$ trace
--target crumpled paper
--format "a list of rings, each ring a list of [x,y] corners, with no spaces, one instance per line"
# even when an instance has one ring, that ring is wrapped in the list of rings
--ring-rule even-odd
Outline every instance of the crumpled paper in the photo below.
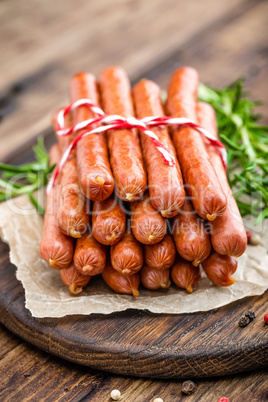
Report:
[[[225,288],[216,287],[203,274],[201,282],[192,294],[188,294],[172,285],[168,290],[150,291],[141,289],[138,299],[131,296],[117,294],[107,286],[100,277],[92,278],[88,287],[77,297],[71,296],[68,290],[61,282],[59,272],[53,269],[39,257],[39,247],[44,219],[35,210],[27,196],[21,196],[0,204],[0,235],[3,241],[9,244],[10,250],[10,260],[17,268],[16,276],[21,282],[25,290],[26,307],[34,317],[61,317],[66,315],[99,313],[106,314],[131,308],[148,310],[154,313],[189,313],[217,308],[244,297],[263,294],[268,287],[268,256],[267,252],[268,240],[268,219],[256,228],[254,228],[252,219],[244,220],[247,230],[252,229],[262,237],[262,244],[257,246],[248,246],[247,251],[239,260],[238,269],[234,275],[237,279],[233,286]]]

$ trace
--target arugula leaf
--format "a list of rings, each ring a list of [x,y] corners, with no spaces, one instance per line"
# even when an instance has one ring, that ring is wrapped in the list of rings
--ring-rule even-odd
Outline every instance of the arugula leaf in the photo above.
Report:
[[[260,118],[255,112],[255,107],[261,103],[259,102],[250,101],[248,95],[243,89],[244,84],[243,80],[239,80],[222,89],[214,89],[202,83],[199,88],[199,99],[212,105],[216,111],[218,125],[220,138],[226,147],[228,154],[228,178],[242,216],[252,214],[256,217],[255,226],[268,216],[268,127],[259,125],[257,123]]]

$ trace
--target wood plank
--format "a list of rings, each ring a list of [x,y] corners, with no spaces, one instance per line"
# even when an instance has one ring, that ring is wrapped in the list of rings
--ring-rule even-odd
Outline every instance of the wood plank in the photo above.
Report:
[[[119,389],[122,395],[119,402],[128,402],[132,401],[139,402],[151,402],[156,398],[162,398],[164,402],[195,402],[199,401],[206,402],[218,401],[220,397],[225,396],[232,402],[239,402],[243,401],[260,402],[267,400],[268,396],[267,387],[268,376],[267,371],[263,370],[249,374],[238,375],[234,377],[224,377],[219,379],[195,380],[196,390],[192,395],[185,395],[181,392],[183,380],[169,381],[135,380],[127,378],[117,377],[106,378],[101,384],[101,386],[92,391],[83,401],[99,401],[108,402],[112,400],[108,397],[112,389]]]
[[[12,402],[23,401],[64,401],[68,402],[89,401],[97,401],[110,402],[110,392],[114,389],[119,389],[122,395],[120,401],[125,402],[152,402],[156,397],[160,397],[166,402],[173,402],[186,401],[195,402],[201,400],[205,402],[216,401],[222,396],[227,396],[231,402],[238,402],[245,400],[256,402],[265,401],[268,397],[267,391],[268,371],[264,370],[219,378],[195,379],[196,389],[195,393],[190,396],[184,396],[181,392],[183,380],[170,381],[160,380],[138,379],[131,377],[108,375],[95,370],[90,370],[81,366],[69,363],[38,350],[12,334],[0,324],[0,339],[10,339],[11,343],[16,342],[18,346],[17,352],[20,357],[20,365],[17,364],[16,355],[9,354],[4,361],[0,360],[1,383],[0,388],[0,399]],[[8,388],[3,387],[2,382],[8,384]],[[9,376],[10,382],[6,381]]]
[[[73,1],[39,2],[32,0],[25,2],[17,0],[11,2],[1,2],[0,44],[1,52],[1,64],[0,91],[2,95],[0,111],[2,118],[0,138],[1,142],[0,159],[6,159],[14,149],[21,146],[30,139],[45,131],[49,125],[51,112],[56,108],[67,102],[67,90],[68,82],[72,74],[83,69],[98,73],[107,65],[116,64],[122,65],[128,72],[132,79],[139,75],[145,70],[155,65],[177,49],[182,47],[189,39],[198,35],[211,24],[221,20],[225,15],[229,16],[238,12],[243,13],[244,8],[252,7],[257,3],[252,0],[206,0],[194,3],[172,0],[137,3],[132,0],[117,0],[112,7],[107,7],[105,0],[94,2],[82,1],[79,8]]]
[[[207,377],[213,375],[224,375],[268,366],[268,333],[264,324],[263,317],[267,310],[268,302],[268,293],[233,303],[217,310],[181,315],[153,314],[149,312],[131,310],[108,315],[72,316],[39,319],[33,318],[24,306],[25,302],[23,288],[15,276],[15,268],[7,259],[0,266],[0,321],[13,332],[34,345],[57,356],[92,368],[104,370],[114,373],[141,377],[168,378]],[[241,329],[238,325],[239,318],[248,310],[253,310],[257,318],[248,327]],[[14,362],[19,365],[24,352],[14,349],[8,352]],[[4,367],[8,357],[6,353],[3,358]]]
[[[255,7],[250,7],[242,13],[234,14],[226,25],[222,20],[220,27],[216,24],[208,30],[193,38],[181,48],[176,51],[170,58],[144,73],[149,78],[158,82],[164,88],[166,88],[170,76],[174,70],[183,65],[192,65],[199,71],[201,81],[216,87],[222,87],[227,85],[239,78],[245,77],[246,89],[250,90],[252,99],[263,100],[263,105],[257,109],[264,115],[263,122],[268,122],[267,108],[268,102],[268,83],[266,78],[268,69],[268,58],[267,45],[268,27],[267,23],[268,3],[263,1],[255,4]]]
[[[47,400],[52,401],[58,401],[79,400],[89,393],[102,381],[103,375],[98,372],[94,372],[88,369],[54,358],[46,353],[36,349],[4,330],[1,325],[0,330],[1,338],[3,337],[10,340],[10,351],[1,359],[0,366],[1,383],[0,384],[0,400],[5,401]],[[12,344],[17,343],[17,347],[12,350]]]

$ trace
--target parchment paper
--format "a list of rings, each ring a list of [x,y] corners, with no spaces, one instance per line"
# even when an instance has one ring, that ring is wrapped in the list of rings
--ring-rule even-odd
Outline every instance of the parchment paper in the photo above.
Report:
[[[188,294],[172,285],[170,289],[163,291],[148,291],[142,289],[138,298],[126,295],[119,295],[109,288],[100,277],[92,278],[88,286],[79,297],[70,296],[68,289],[61,282],[59,272],[53,269],[39,257],[39,245],[41,237],[43,222],[43,218],[38,215],[27,196],[21,196],[0,204],[0,234],[3,241],[10,245],[10,260],[17,268],[16,276],[22,283],[25,290],[26,306],[34,317],[61,317],[66,315],[99,313],[106,314],[131,308],[149,310],[155,313],[188,313],[213,309],[245,297],[264,293],[268,286],[268,256],[267,252],[268,240],[268,220],[255,228],[251,219],[245,221],[246,229],[252,229],[262,236],[262,245],[256,246],[248,246],[247,252],[239,259],[238,272],[234,275],[237,279],[233,286],[225,288],[216,287],[203,275],[201,282],[192,294]]]

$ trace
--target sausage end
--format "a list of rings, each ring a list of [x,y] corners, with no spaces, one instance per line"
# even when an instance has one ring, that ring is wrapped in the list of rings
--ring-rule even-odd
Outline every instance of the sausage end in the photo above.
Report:
[[[209,215],[211,214],[207,214],[206,216],[207,220],[212,221],[214,221],[215,220],[217,215],[215,214]]]
[[[128,193],[126,193],[126,200],[131,202],[133,200],[134,196],[134,194]]]
[[[48,261],[50,266],[55,269],[57,269],[57,261],[52,259],[48,259],[50,260]]]
[[[190,285],[187,287],[186,288],[187,293],[191,294],[193,291],[192,285],[191,287]]]
[[[138,297],[139,295],[139,291],[136,289],[132,289],[132,293],[134,297]]]
[[[161,286],[161,288],[165,289],[169,288],[171,284],[170,280],[169,280],[165,282],[162,282],[160,286]]]
[[[72,228],[71,228],[69,232],[69,235],[74,238],[79,238],[81,237],[81,233]]]
[[[83,289],[81,286],[78,286],[74,283],[72,284],[68,287],[69,292],[73,295],[77,295],[81,293]]]

